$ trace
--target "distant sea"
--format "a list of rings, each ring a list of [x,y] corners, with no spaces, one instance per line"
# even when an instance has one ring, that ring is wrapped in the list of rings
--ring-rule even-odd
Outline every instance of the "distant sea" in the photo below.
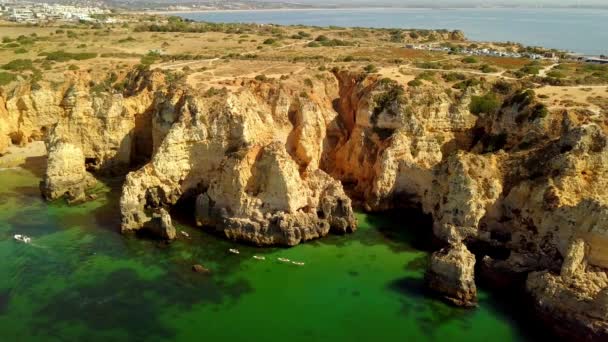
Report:
[[[221,22],[270,23],[286,25],[298,24],[316,26],[368,27],[383,28],[456,29],[463,30],[469,39],[481,41],[515,41],[526,45],[553,48],[591,55],[608,54],[608,10],[572,9],[339,9],[333,10],[271,10],[249,11],[229,11],[186,13],[178,14],[182,17],[198,21]]]

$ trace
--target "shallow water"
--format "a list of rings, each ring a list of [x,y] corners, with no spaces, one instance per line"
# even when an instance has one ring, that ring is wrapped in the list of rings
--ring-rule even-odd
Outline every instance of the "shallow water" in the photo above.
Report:
[[[545,8],[511,9],[506,8],[494,9],[393,9],[359,9],[276,11],[251,11],[191,13],[180,14],[180,16],[190,19],[203,21],[222,22],[272,23],[286,25],[302,25],[325,26],[394,28],[438,29],[463,30],[469,39],[483,41],[511,41],[520,42],[526,45],[541,46],[595,55],[608,54],[608,10],[578,9],[549,9]]]
[[[517,314],[497,302],[495,297],[481,291],[479,309],[468,310],[453,308],[429,296],[423,288],[423,277],[429,254],[424,251],[426,235],[421,233],[427,223],[411,214],[369,216],[358,213],[359,232],[348,236],[334,236],[289,249],[240,246],[193,228],[180,224],[178,229],[187,231],[191,237],[168,245],[134,237],[123,237],[118,232],[117,195],[107,186],[98,188],[99,198],[94,202],[71,207],[61,203],[45,204],[38,195],[39,170],[10,169],[0,172],[0,335],[2,341],[194,341],[210,340],[245,341],[310,341],[431,340],[503,341],[526,340],[529,332],[522,322],[511,319]],[[201,263],[213,271],[209,276],[191,272],[192,265]],[[29,245],[13,241],[14,233],[32,236],[33,242]],[[280,263],[278,257],[306,262],[304,266]],[[241,255],[228,254],[227,249],[238,247]],[[252,255],[264,255],[266,260],[254,260]]]

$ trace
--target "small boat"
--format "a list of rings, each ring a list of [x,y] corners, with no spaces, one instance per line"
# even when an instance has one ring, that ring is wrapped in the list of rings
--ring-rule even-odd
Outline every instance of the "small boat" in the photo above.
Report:
[[[299,266],[304,266],[305,264],[304,262],[300,262],[292,261],[292,264]]]
[[[228,251],[231,253],[236,254],[240,254],[240,252],[236,249],[229,249]]]
[[[190,236],[187,232],[183,231],[179,232],[185,237],[189,238]]]
[[[278,258],[277,260],[281,262],[285,262],[287,263],[291,262],[291,260],[286,258]]]
[[[267,259],[263,256],[260,256],[254,255],[253,258],[259,260],[265,260]]]
[[[24,235],[16,234],[15,236],[14,234],[14,239],[21,242],[26,243],[26,244],[31,242],[31,238]]]

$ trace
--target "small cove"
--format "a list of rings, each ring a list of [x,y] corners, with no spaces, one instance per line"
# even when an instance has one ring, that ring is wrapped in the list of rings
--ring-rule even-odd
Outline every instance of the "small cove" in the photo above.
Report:
[[[530,330],[511,308],[507,308],[494,294],[481,290],[480,307],[474,310],[454,308],[429,295],[424,288],[423,279],[428,260],[426,222],[410,212],[376,215],[357,214],[360,228],[354,235],[332,236],[291,248],[260,248],[240,245],[184,224],[178,224],[178,229],[188,232],[191,237],[168,244],[119,234],[117,204],[120,180],[113,181],[98,189],[96,201],[71,207],[61,202],[46,204],[37,193],[41,163],[31,163],[25,168],[3,170],[0,176],[0,330],[6,341],[120,341],[135,340],[158,341],[222,340],[241,341],[261,340],[278,341],[288,339],[294,341],[326,340],[355,341],[411,339],[418,341],[448,340],[486,341],[521,341],[529,339]],[[213,271],[208,276],[191,272],[192,264],[202,264]],[[26,234],[32,237],[33,243],[27,246],[13,240],[13,234]],[[281,263],[279,257],[306,262],[304,266]],[[241,253],[235,256],[226,251],[237,247]],[[255,260],[254,255],[264,256],[267,260]]]

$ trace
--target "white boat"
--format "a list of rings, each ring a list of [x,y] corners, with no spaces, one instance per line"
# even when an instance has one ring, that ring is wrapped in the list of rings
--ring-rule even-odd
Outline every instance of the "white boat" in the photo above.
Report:
[[[305,264],[304,262],[300,262],[292,261],[292,264],[300,266],[304,266]]]
[[[253,258],[259,260],[265,260],[267,259],[263,256],[260,256],[254,255]]]
[[[287,263],[291,262],[291,260],[286,258],[278,258],[277,260],[281,262],[285,262]]]
[[[229,252],[235,254],[240,254],[240,252],[236,249],[229,249]]]
[[[26,243],[26,244],[31,242],[31,238],[27,236],[18,234],[16,234],[15,236],[14,234],[14,239],[21,242]]]

